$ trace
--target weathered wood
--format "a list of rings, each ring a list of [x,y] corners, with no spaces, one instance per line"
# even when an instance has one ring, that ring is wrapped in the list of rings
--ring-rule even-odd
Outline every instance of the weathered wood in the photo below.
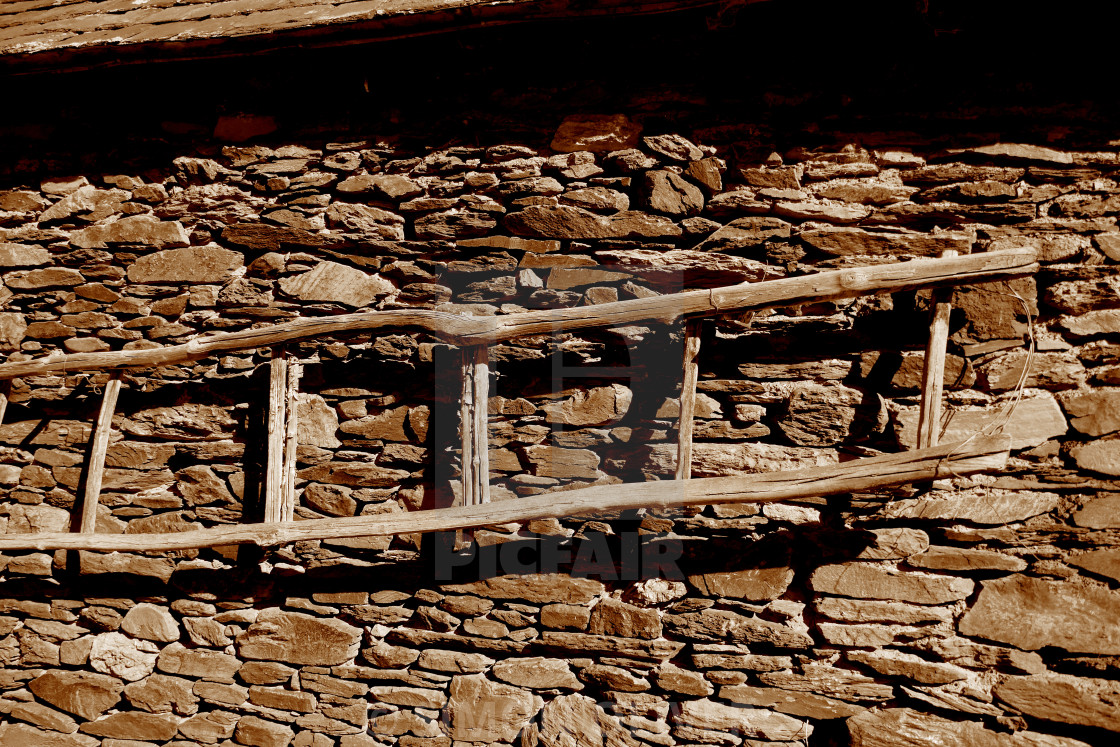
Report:
[[[12,379],[7,379],[0,382],[0,425],[4,423],[4,418],[11,394],[12,384]]]
[[[270,361],[270,376],[267,435],[267,450],[265,476],[264,522],[282,522],[283,487],[285,472],[284,448],[286,428],[288,362],[281,352]]]
[[[80,533],[93,533],[96,529],[97,510],[103,479],[106,455],[112,428],[112,422],[121,385],[121,372],[114,372],[106,384],[92,439],[83,496]]]
[[[701,321],[697,319],[689,319],[685,326],[683,361],[683,375],[679,401],[678,445],[675,479],[686,480],[691,478],[691,468],[696,389],[698,374],[698,357],[701,341]]]
[[[937,289],[933,292],[930,334],[927,343],[923,373],[917,444],[919,448],[928,448],[937,445],[940,437],[942,399],[943,395],[944,375],[951,309],[950,289]],[[957,256],[957,251],[947,250],[941,256],[947,258]]]
[[[298,415],[299,383],[302,373],[302,364],[292,359],[288,365],[285,405],[286,411],[285,436],[283,450],[283,476],[281,492],[280,522],[293,521],[296,502],[295,488],[296,474],[296,459],[298,447]]]
[[[62,371],[95,370],[117,368],[146,368],[180,363],[224,352],[275,345],[290,341],[386,328],[426,331],[441,339],[463,345],[491,344],[524,336],[658,320],[669,321],[685,316],[711,316],[740,310],[759,309],[852,297],[875,292],[889,292],[1028,276],[1037,269],[1034,250],[1014,249],[938,259],[920,259],[897,263],[822,272],[816,274],[581,307],[533,311],[486,317],[475,317],[425,310],[395,310],[301,319],[266,327],[200,337],[179,345],[151,349],[51,355],[35,360],[0,364],[0,379]]]
[[[460,416],[462,479],[462,506],[478,505],[490,502],[488,444],[488,404],[489,398],[488,385],[489,379],[488,348],[485,344],[462,349],[462,390]]]
[[[455,507],[404,513],[312,520],[286,523],[227,526],[165,534],[115,534],[85,535],[58,533],[0,535],[0,550],[43,550],[66,549],[137,552],[181,550],[230,544],[281,545],[298,541],[448,531],[546,518],[556,518],[597,512],[734,502],[773,502],[808,496],[823,496],[863,491],[926,480],[1000,469],[1008,459],[1010,436],[978,436],[968,441],[934,448],[866,458],[827,467],[741,476],[597,486],[481,505]]]

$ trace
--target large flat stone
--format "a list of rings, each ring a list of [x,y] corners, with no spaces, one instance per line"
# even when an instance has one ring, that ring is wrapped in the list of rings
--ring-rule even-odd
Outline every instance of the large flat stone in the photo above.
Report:
[[[464,584],[445,585],[440,588],[448,594],[470,594],[491,599],[519,599],[534,603],[552,603],[585,604],[598,596],[603,590],[603,584],[595,579],[573,577],[565,574],[529,574],[498,576]]]
[[[452,679],[448,707],[451,737],[457,740],[488,743],[499,742],[512,742],[518,734],[543,707],[543,698],[519,688],[489,680],[483,674],[457,676]]]
[[[1023,714],[1044,720],[1099,728],[1120,733],[1120,683],[1111,680],[1047,673],[1020,677],[1007,677],[994,687],[994,694],[1002,701]]]
[[[904,708],[892,708],[878,711],[867,711],[848,720],[851,747],[941,747],[949,745],[956,747],[1088,747],[1085,743],[1074,739],[1052,736],[1030,731],[1022,731],[1013,733],[990,730],[981,722],[969,720],[953,720]]]
[[[1009,644],[1027,650],[1054,647],[1077,653],[1108,655],[1120,655],[1120,627],[1115,624],[1120,615],[1120,592],[1093,586],[1085,586],[1066,581],[1051,581],[1020,575],[984,582],[979,598],[961,620],[959,626],[960,634]]]
[[[165,250],[142,256],[128,267],[129,281],[137,283],[223,283],[230,279],[235,271],[244,265],[244,255],[218,246],[202,246]]]
[[[242,658],[284,662],[294,664],[324,666],[340,665],[355,657],[358,653],[362,630],[337,619],[323,619],[300,613],[284,611],[277,608],[270,608],[261,612],[254,623],[237,638],[238,651]]]
[[[893,600],[923,604],[941,604],[967,598],[974,588],[973,581],[963,578],[899,572],[883,566],[858,562],[823,566],[817,569],[810,578],[810,585],[815,591],[855,598]]]
[[[748,737],[770,740],[805,740],[814,732],[812,724],[793,717],[764,708],[732,705],[705,699],[684,701],[675,719],[676,723],[697,729],[718,732],[730,732]]]
[[[353,267],[334,262],[323,261],[310,271],[281,279],[279,283],[280,289],[286,294],[303,301],[336,303],[357,308],[367,306],[380,296],[386,295],[394,290],[393,285],[378,275],[372,275]]]
[[[982,488],[945,494],[933,494],[910,500],[895,501],[880,512],[881,517],[892,519],[919,519],[949,521],[963,521],[984,525],[997,525],[1015,522],[1052,511],[1060,504],[1060,496],[1055,493],[1048,493]]]
[[[851,227],[825,227],[801,232],[797,237],[804,243],[824,253],[834,256],[900,255],[937,256],[948,249],[964,254],[971,251],[971,241],[966,233],[948,232],[937,234],[930,234],[910,232],[873,232]]]
[[[92,226],[72,233],[70,237],[70,244],[81,249],[103,249],[120,245],[134,245],[159,249],[167,249],[190,246],[190,235],[178,221],[163,221],[151,215],[137,215],[122,218],[108,224]]]
[[[1020,401],[1005,426],[1004,432],[1012,437],[1011,449],[1024,449],[1039,445],[1049,439],[1066,434],[1068,427],[1066,419],[1054,398],[1049,393],[1027,397]],[[941,443],[949,444],[967,439],[979,431],[1003,418],[1002,408],[993,406],[988,408],[953,409],[946,429],[940,439]],[[919,407],[910,407],[899,410],[895,427],[896,435],[901,445],[909,449],[916,448],[919,416]]]
[[[99,739],[83,734],[65,734],[53,731],[44,731],[29,724],[8,722],[0,724],[0,747],[98,747],[103,743]]]
[[[696,443],[693,448],[692,473],[693,477],[707,477],[749,474],[830,466],[838,463],[838,456],[834,450],[755,443]],[[675,470],[677,455],[676,444],[659,444],[650,448],[647,468],[660,473],[671,473]]]
[[[401,240],[405,238],[404,231],[405,219],[397,214],[371,206],[357,204],[335,203],[328,208],[326,215],[327,224],[332,228],[360,234],[373,240]]]
[[[591,698],[573,693],[550,700],[541,713],[539,729],[537,736],[541,745],[546,747],[638,747],[641,743],[634,739],[628,730]]]
[[[608,216],[602,216],[573,206],[557,205],[553,206],[532,206],[506,216],[505,225],[510,231],[519,236],[560,239],[650,238],[679,236],[682,232],[679,226],[666,218],[633,211],[624,211]]]
[[[570,397],[542,405],[540,409],[545,414],[546,422],[574,426],[601,425],[618,420],[626,414],[633,396],[630,389],[618,383],[607,386],[576,390]]]
[[[29,682],[29,689],[40,699],[58,708],[87,720],[95,719],[120,701],[123,683],[115,677],[92,672],[51,670]]]

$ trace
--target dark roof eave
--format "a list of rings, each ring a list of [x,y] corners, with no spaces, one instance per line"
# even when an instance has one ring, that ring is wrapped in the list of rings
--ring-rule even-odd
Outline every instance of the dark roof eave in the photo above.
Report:
[[[393,13],[290,28],[255,28],[238,33],[189,37],[180,32],[175,38],[81,44],[79,35],[76,40],[27,51],[6,52],[0,42],[0,73],[18,74],[85,69],[161,61],[210,59],[263,53],[292,48],[340,46],[420,36],[480,27],[548,20],[638,16],[728,5],[727,0],[415,0],[415,8]],[[745,0],[749,4],[769,0]]]

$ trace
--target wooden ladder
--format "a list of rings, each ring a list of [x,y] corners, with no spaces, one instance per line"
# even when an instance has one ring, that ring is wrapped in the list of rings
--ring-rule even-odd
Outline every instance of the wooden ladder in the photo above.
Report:
[[[939,258],[845,270],[569,309],[528,312],[480,319],[426,311],[371,312],[324,319],[302,319],[269,328],[218,334],[162,349],[48,356],[37,360],[0,364],[0,423],[7,407],[12,378],[50,371],[111,370],[92,435],[78,537],[60,533],[0,535],[0,549],[168,550],[242,543],[270,546],[298,540],[475,528],[521,520],[616,508],[771,500],[912,482],[997,467],[1007,458],[1007,438],[983,437],[949,448],[937,448],[952,285],[1022,277],[1037,270],[1032,250],[1020,249],[958,257],[952,251]],[[747,310],[929,287],[935,288],[930,335],[925,355],[917,450],[909,454],[874,457],[819,470],[728,478],[691,479],[693,428],[702,318]],[[673,321],[685,320],[675,479],[652,487],[647,483],[599,486],[491,505],[488,456],[489,344],[531,334],[617,325],[639,320]],[[282,345],[290,341],[383,327],[398,330],[424,329],[460,345],[461,500],[458,507],[412,512],[408,521],[382,516],[294,521],[300,363],[289,357]],[[97,508],[123,368],[156,366],[197,359],[219,352],[271,346],[263,524],[212,528],[168,535],[108,535],[95,533]]]

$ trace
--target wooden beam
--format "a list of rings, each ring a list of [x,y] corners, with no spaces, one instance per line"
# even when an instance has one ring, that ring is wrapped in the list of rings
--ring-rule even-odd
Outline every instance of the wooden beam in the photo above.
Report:
[[[735,502],[773,502],[802,497],[852,493],[939,478],[1001,469],[1006,464],[1011,441],[1009,436],[978,436],[964,442],[933,448],[872,457],[820,468],[739,476],[596,486],[474,506],[464,506],[403,513],[314,520],[285,523],[228,526],[163,534],[108,534],[86,535],[58,533],[0,535],[0,551],[69,549],[134,552],[160,552],[233,544],[276,546],[298,541],[450,531],[538,519],[567,517],[597,512]]]
[[[917,444],[918,448],[929,448],[937,445],[940,435],[942,402],[951,306],[950,299],[952,289],[934,289],[932,299],[932,304],[930,333],[927,343],[923,373]],[[941,255],[946,258],[957,256],[957,251],[947,250]]]
[[[294,520],[294,511],[296,503],[295,487],[296,475],[296,460],[298,448],[298,406],[299,396],[298,387],[302,372],[302,364],[293,359],[288,365],[288,370],[285,403],[286,417],[283,453],[284,458],[281,497],[280,522],[289,522]]]
[[[476,345],[462,349],[462,389],[460,415],[462,482],[462,505],[466,506],[490,503],[488,444],[488,386],[489,380],[488,345]]]
[[[112,428],[112,421],[121,385],[121,372],[114,372],[106,384],[92,439],[82,503],[82,513],[80,527],[80,533],[92,533],[96,531],[97,510],[103,479],[106,455]]]
[[[286,413],[288,370],[288,362],[281,351],[270,362],[270,377],[267,434],[267,449],[265,477],[264,522],[269,523],[282,521],[283,488],[285,472],[284,447],[286,430]]]
[[[445,341],[461,345],[490,344],[525,336],[649,321],[671,321],[684,316],[714,316],[735,311],[754,310],[862,295],[1021,277],[1036,271],[1035,254],[1031,249],[1014,249],[938,259],[918,259],[904,262],[823,272],[809,275],[581,307],[542,310],[487,317],[475,317],[425,310],[395,310],[298,319],[273,326],[198,337],[183,344],[150,349],[50,355],[29,361],[0,363],[0,380],[57,371],[99,370],[117,368],[148,368],[185,362],[229,351],[270,346],[292,341],[388,328],[426,331]]]
[[[679,401],[678,445],[675,479],[686,480],[691,478],[693,431],[695,410],[696,388],[698,373],[698,357],[701,341],[701,321],[697,319],[688,319],[685,326],[683,361],[683,375]]]

